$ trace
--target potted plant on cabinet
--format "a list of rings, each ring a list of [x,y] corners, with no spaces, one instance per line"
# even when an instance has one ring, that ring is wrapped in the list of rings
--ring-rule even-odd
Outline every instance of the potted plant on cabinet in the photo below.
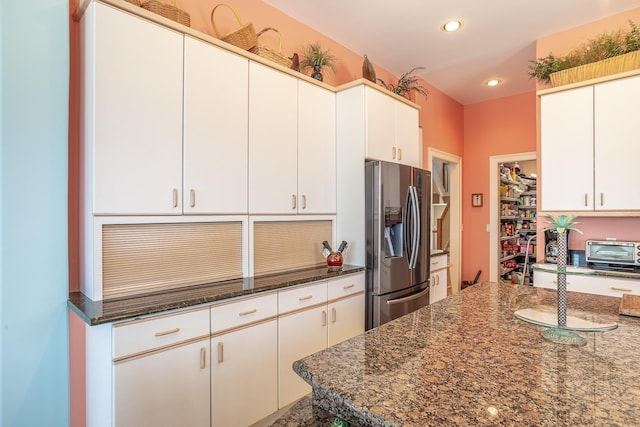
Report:
[[[535,78],[546,83],[550,82],[555,86],[567,84],[640,68],[640,27],[629,20],[631,29],[627,31],[619,30],[615,32],[601,34],[574,49],[564,56],[558,57],[551,53],[545,57],[530,62],[528,73],[531,78]]]
[[[419,82],[421,79],[411,74],[415,71],[421,69],[425,69],[425,67],[415,67],[401,75],[396,85],[390,83],[388,84],[379,78],[377,79],[384,88],[396,94],[404,97],[408,99],[411,92],[416,92],[422,95],[427,99],[428,97],[428,92],[426,88],[422,86]]]
[[[310,69],[312,78],[322,81],[323,77],[322,73],[325,68],[330,68],[335,74],[335,66],[334,64],[337,59],[337,57],[330,53],[329,49],[323,50],[320,44],[317,42],[308,45],[305,49],[301,64],[300,64],[303,70]]]

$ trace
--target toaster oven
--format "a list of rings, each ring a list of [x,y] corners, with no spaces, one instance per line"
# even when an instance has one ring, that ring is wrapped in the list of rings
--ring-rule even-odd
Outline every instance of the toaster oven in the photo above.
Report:
[[[623,265],[640,266],[640,242],[618,241],[612,241],[586,240],[586,246],[585,255],[587,263],[608,264]]]

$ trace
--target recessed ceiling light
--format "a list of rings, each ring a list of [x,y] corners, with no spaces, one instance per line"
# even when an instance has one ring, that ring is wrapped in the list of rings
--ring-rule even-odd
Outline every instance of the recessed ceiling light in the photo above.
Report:
[[[500,84],[501,82],[501,80],[497,79],[492,79],[488,81],[485,84],[490,87],[494,87]]]
[[[463,21],[459,20],[451,20],[441,25],[441,29],[446,32],[454,32],[460,29],[463,25]]]

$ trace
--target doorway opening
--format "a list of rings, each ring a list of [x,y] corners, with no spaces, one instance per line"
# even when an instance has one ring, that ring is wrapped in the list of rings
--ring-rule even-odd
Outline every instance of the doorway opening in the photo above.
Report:
[[[449,275],[451,282],[451,293],[455,295],[460,289],[461,255],[461,217],[462,198],[461,183],[462,159],[458,156],[447,153],[433,148],[429,148],[427,161],[432,173],[432,208],[431,217],[432,229],[431,248],[448,251],[450,268]]]
[[[520,176],[522,171],[531,178],[535,179],[537,157],[535,152],[490,156],[490,215],[489,280],[495,283],[513,271],[513,276],[508,276],[519,283],[524,281],[526,270],[535,259],[535,250],[529,254],[537,237],[537,231],[535,199],[535,182],[531,185],[523,185]],[[514,264],[512,268],[504,262],[510,262]]]

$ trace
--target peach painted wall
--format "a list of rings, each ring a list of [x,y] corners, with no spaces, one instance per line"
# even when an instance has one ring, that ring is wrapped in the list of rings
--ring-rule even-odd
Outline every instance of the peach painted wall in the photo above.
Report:
[[[257,32],[266,27],[276,27],[282,35],[283,44],[282,52],[289,57],[295,52],[301,53],[303,47],[312,42],[318,42],[338,57],[335,74],[325,73],[323,82],[336,86],[361,78],[363,53],[356,53],[300,22],[259,0],[226,1],[234,6],[244,22],[252,22]],[[70,20],[71,61],[70,77],[69,173],[69,269],[70,291],[79,291],[78,238],[79,234],[78,201],[79,178],[78,135],[78,98],[79,94],[78,45],[78,24]],[[421,96],[412,100],[421,106],[420,119],[424,137],[423,151],[425,160],[428,146],[459,156],[463,156],[463,107],[450,97],[424,82],[430,94],[427,101]],[[76,322],[82,322],[74,315],[70,315],[69,333],[70,337],[71,379],[71,427],[83,427],[85,416],[85,358],[84,354],[85,338],[84,329]],[[179,0],[175,3],[190,14],[192,28],[215,37],[210,18],[214,5],[220,3],[201,0]],[[217,30],[223,35],[237,28],[237,22],[232,12],[222,7],[215,12]],[[396,83],[397,77],[375,64],[375,58],[370,58],[374,64],[377,76],[388,82]],[[268,46],[277,47],[279,42],[274,32],[269,32],[259,40]],[[74,11],[80,0],[69,0],[70,11]]]
[[[537,57],[547,56],[551,51],[557,56],[562,56],[577,46],[602,33],[613,32],[619,29],[629,30],[629,19],[636,24],[640,23],[640,8],[635,8],[623,13],[614,15],[579,27],[538,39],[536,45],[536,53]],[[605,237],[614,237],[620,240],[640,240],[640,217],[616,218],[606,218],[582,217],[577,220],[582,223],[577,226],[584,234],[580,235],[573,232],[569,243],[571,249],[585,250],[585,239],[601,239]],[[547,86],[538,85],[540,89]]]
[[[513,154],[536,151],[536,92],[530,92],[465,106],[464,111],[464,125],[463,196],[463,219],[462,280],[473,280],[478,270],[483,270],[479,280],[489,280],[489,253],[490,241],[486,226],[490,221],[490,186],[489,157],[497,155]],[[482,207],[471,207],[471,196],[474,192],[484,194]]]

